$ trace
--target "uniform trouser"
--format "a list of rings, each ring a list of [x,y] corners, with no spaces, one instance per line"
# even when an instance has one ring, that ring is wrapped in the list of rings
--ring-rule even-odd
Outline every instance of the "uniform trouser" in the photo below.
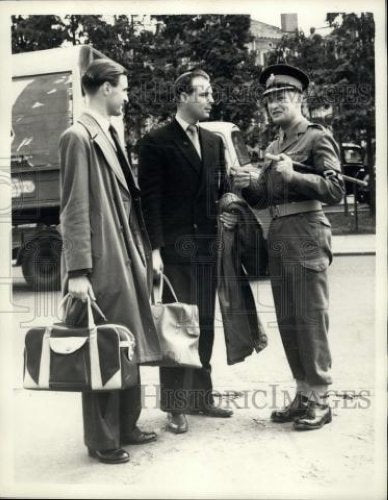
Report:
[[[199,312],[200,335],[199,342],[199,356],[203,368],[197,369],[174,367],[160,367],[161,396],[161,407],[163,411],[183,413],[190,410],[201,409],[214,403],[212,393],[211,367],[210,362],[214,339],[214,324],[216,281],[216,271],[215,262],[199,262],[172,264],[167,262],[164,266],[164,272],[169,279],[173,287],[179,301],[192,304],[197,304]],[[167,287],[165,285],[163,295],[163,302],[168,303],[174,301]]]
[[[329,324],[328,311],[328,285],[327,268],[331,260],[330,243],[330,226],[322,211],[278,218],[272,221],[268,236],[270,276],[278,324],[282,341],[288,362],[294,377],[297,381],[305,382],[309,387],[326,386],[331,383],[331,356],[327,337]]]
[[[119,448],[121,443],[125,441],[125,437],[134,429],[141,412],[141,397],[140,376],[138,385],[125,390],[110,391],[104,392],[86,392],[82,394],[83,423],[84,427],[84,441],[87,447],[94,450],[105,450]]]

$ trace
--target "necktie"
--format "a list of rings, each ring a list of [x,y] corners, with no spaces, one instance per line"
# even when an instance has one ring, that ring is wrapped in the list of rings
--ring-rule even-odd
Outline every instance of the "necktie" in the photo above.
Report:
[[[123,173],[129,188],[133,187],[133,183],[131,174],[129,170],[128,164],[129,160],[127,160],[122,150],[119,137],[117,132],[115,128],[110,124],[109,131],[110,133],[116,148],[116,153]]]
[[[118,134],[115,128],[110,124],[109,131],[110,133],[116,148],[116,153],[127,184],[129,190],[132,194],[137,192],[138,190],[134,182],[132,174],[128,165],[129,162],[131,166],[130,160],[126,158],[123,152]],[[136,243],[137,248],[144,263],[146,263],[146,257],[142,238],[137,216],[136,211],[132,210],[132,196],[129,200],[129,225],[133,230],[132,235]],[[127,246],[128,255],[132,255],[130,251]]]
[[[195,125],[189,125],[186,130],[187,130],[188,135],[195,148],[197,152],[199,157],[201,158],[201,148],[199,140],[198,127]]]

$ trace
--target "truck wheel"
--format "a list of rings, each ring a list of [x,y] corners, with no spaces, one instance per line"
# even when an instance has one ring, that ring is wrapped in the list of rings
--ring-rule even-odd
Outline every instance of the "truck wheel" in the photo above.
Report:
[[[23,250],[22,265],[22,269],[25,280],[35,291],[43,291],[56,290],[60,289],[61,280],[60,277],[60,260],[62,248],[62,241],[60,235],[55,232],[47,232],[27,242]]]

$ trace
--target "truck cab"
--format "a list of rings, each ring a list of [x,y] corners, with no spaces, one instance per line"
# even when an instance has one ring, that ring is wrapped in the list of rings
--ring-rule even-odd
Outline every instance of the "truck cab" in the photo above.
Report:
[[[59,160],[58,149],[60,136],[74,121],[84,108],[84,101],[81,85],[81,77],[87,66],[94,60],[106,56],[91,47],[79,45],[74,47],[60,48],[16,54],[12,56],[12,77],[13,99],[11,140],[12,217],[13,231],[12,237],[13,245],[12,254],[15,265],[21,265],[25,279],[33,288],[42,290],[55,289],[60,286],[60,260],[62,241],[58,230],[60,205],[59,184]],[[123,132],[123,123],[119,116],[115,125]]]

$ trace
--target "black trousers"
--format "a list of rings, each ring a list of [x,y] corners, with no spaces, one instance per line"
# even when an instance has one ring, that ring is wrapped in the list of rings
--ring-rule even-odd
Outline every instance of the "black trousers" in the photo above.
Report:
[[[101,392],[86,392],[82,394],[83,423],[84,427],[84,442],[87,447],[94,450],[105,450],[119,448],[124,439],[135,427],[141,412],[141,398],[140,375],[139,378],[139,383],[134,387],[124,390]]]
[[[201,409],[214,403],[212,395],[211,365],[210,363],[214,340],[214,325],[216,282],[216,265],[214,258],[204,257],[188,263],[164,263],[164,272],[169,279],[173,287],[179,301],[197,305],[199,312],[200,333],[199,344],[199,356],[202,365],[201,369],[160,367],[161,395],[161,407],[162,411],[184,413],[191,410]],[[163,292],[163,302],[168,303],[173,302],[173,297],[166,285]]]

